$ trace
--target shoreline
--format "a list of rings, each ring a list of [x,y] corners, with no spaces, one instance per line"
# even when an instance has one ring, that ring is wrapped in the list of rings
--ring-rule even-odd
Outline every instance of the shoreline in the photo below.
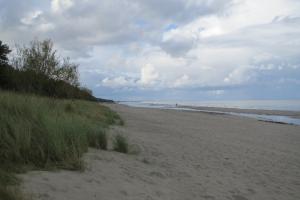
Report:
[[[300,111],[294,111],[274,110],[252,109],[229,108],[219,107],[208,107],[176,105],[149,104],[127,104],[117,103],[120,105],[124,105],[135,108],[135,107],[140,108],[149,108],[167,110],[173,110],[193,112],[201,112],[210,114],[223,115],[232,115],[242,117],[252,118],[257,120],[266,122],[282,124],[291,125],[295,125],[300,126]]]
[[[179,105],[178,108],[186,108],[193,109],[201,111],[202,110],[214,112],[224,112],[243,113],[253,114],[264,115],[271,115],[286,116],[295,118],[300,119],[300,111],[295,111],[279,110],[275,110],[257,109],[251,109],[233,108],[215,107],[194,106],[189,106]]]
[[[270,115],[274,115],[287,116],[295,118],[300,118],[300,110],[298,111],[299,110],[292,111],[294,110],[266,109],[242,108],[214,106],[199,106],[179,104],[171,104],[151,103],[136,102],[126,101],[116,101],[116,104],[130,106],[130,107],[147,108],[153,108],[162,109],[166,108],[166,109],[170,108],[170,109],[174,108],[193,109],[201,111],[222,112],[246,113],[253,114]]]

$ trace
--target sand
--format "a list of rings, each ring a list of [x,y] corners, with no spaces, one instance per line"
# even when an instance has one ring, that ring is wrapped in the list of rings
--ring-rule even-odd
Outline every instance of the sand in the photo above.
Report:
[[[84,156],[87,167],[84,172],[64,171],[47,172],[43,171],[35,171],[22,175],[24,182],[22,186],[25,192],[32,195],[35,199],[56,200],[70,199],[75,200],[90,200],[94,199],[109,200],[150,200],[154,199],[167,200],[221,200],[225,199],[238,200],[300,200],[300,126],[276,124],[235,116],[183,111],[139,108],[133,108],[121,105],[113,104],[109,106],[118,112],[126,122],[124,127],[112,127],[110,131],[111,135],[119,133],[128,137],[133,149],[140,153],[127,155],[111,151],[104,151],[92,149]]]

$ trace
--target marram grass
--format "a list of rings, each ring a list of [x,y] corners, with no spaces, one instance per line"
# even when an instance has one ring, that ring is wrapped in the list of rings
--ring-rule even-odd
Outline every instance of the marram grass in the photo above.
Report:
[[[113,141],[113,150],[121,153],[128,153],[129,149],[129,147],[127,139],[125,136],[119,134],[117,135],[116,135]]]
[[[120,117],[108,108],[100,105],[98,103],[78,100],[61,100],[9,92],[0,91],[0,173],[0,179],[9,178],[3,172],[15,172],[19,171],[25,166],[30,166],[36,168],[51,168],[82,169],[82,162],[81,158],[82,154],[87,151],[89,146],[103,149],[107,149],[107,138],[105,129],[110,125],[121,121]],[[6,185],[1,187],[2,183],[0,186],[0,193],[7,191]]]

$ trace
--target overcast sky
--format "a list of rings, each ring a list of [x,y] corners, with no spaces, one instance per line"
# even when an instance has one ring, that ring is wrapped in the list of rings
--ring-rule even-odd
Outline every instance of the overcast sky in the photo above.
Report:
[[[151,100],[155,99],[172,100],[243,99],[300,99],[300,0],[294,0],[47,0],[0,0],[0,40],[10,45],[26,43],[35,38],[42,39],[51,38],[62,56],[68,56],[75,62],[80,64],[79,68],[81,84],[92,89],[95,96],[120,100]]]

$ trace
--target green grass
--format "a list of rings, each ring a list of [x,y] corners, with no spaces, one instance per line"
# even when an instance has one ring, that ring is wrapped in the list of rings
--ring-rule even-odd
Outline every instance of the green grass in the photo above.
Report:
[[[121,153],[128,153],[129,149],[129,147],[128,143],[127,138],[123,136],[118,134],[119,135],[116,135],[113,141],[113,150]]]
[[[20,188],[18,188],[14,186],[0,186],[0,200],[25,200],[25,199],[19,189]]]
[[[61,100],[0,91],[0,190],[0,200],[2,200],[5,193],[10,194],[9,183],[16,181],[13,174],[21,171],[28,167],[33,168],[45,169],[52,168],[59,168],[75,170],[82,169],[83,167],[82,155],[88,150],[88,146],[103,149],[107,149],[107,136],[105,131],[108,126],[117,123],[121,124],[121,118],[117,114],[106,107],[102,106],[95,102],[91,102],[78,100]],[[9,196],[3,199],[18,199]]]
[[[4,171],[0,169],[0,200],[25,200],[25,199],[20,190],[18,186],[20,182],[18,178],[16,178],[14,174],[10,172],[6,171]]]

